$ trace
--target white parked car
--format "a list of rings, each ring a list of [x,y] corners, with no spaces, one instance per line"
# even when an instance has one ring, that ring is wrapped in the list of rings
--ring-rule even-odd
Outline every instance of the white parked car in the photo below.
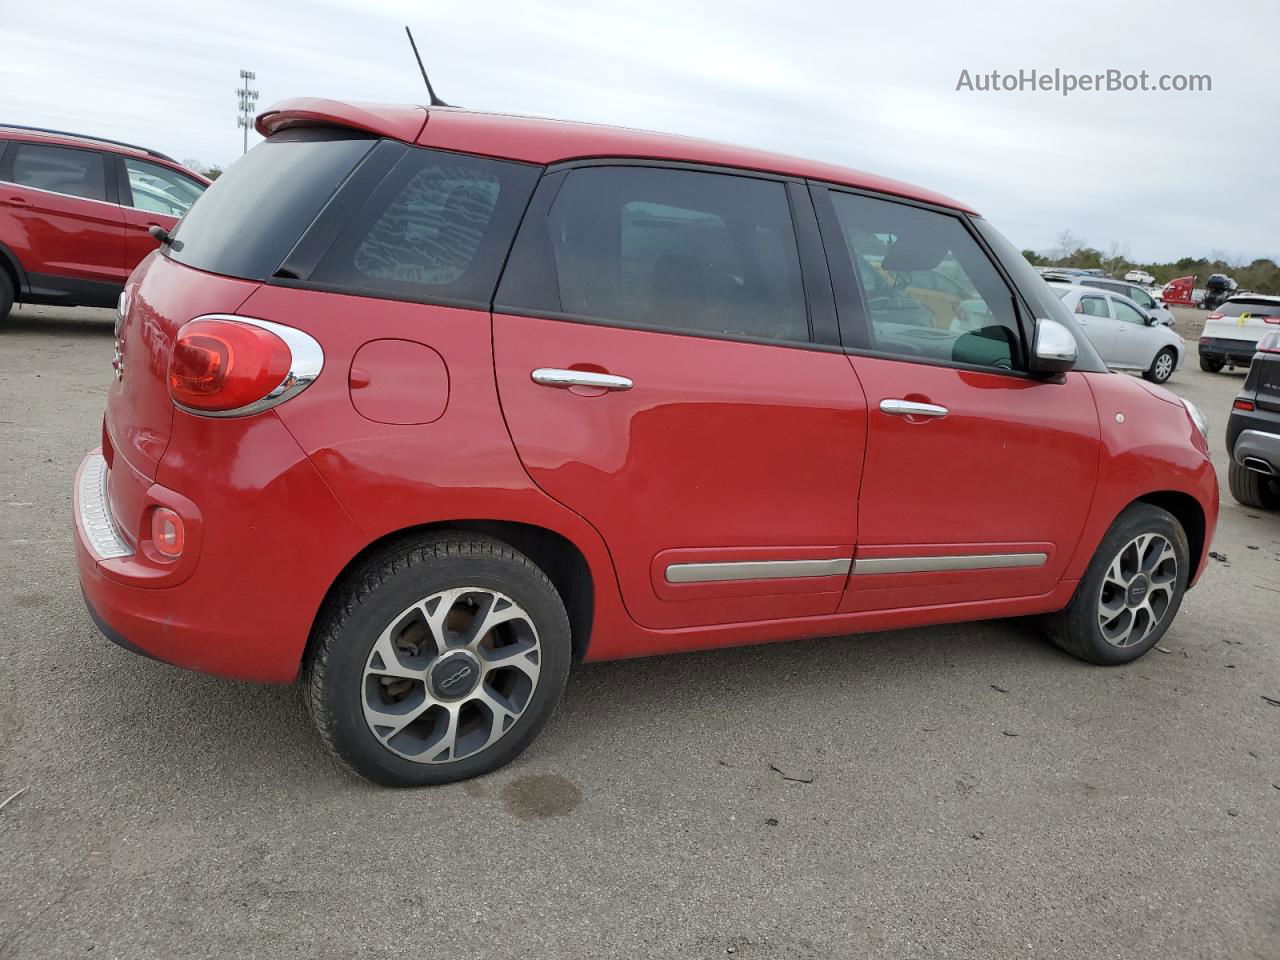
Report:
[[[1126,281],[1146,286],[1151,286],[1155,284],[1155,278],[1151,274],[1141,270],[1132,270],[1125,274],[1124,279]]]
[[[1182,361],[1186,348],[1185,341],[1172,330],[1146,314],[1129,298],[1109,291],[1077,285],[1050,283],[1051,287],[1075,317],[1106,364],[1113,369],[1140,371],[1143,377],[1158,384],[1166,382]]]
[[[1199,343],[1200,368],[1208,372],[1218,372],[1226,364],[1249,368],[1258,340],[1268,333],[1280,329],[1280,297],[1251,294],[1247,295],[1236,294],[1224,301],[1207,317]]]

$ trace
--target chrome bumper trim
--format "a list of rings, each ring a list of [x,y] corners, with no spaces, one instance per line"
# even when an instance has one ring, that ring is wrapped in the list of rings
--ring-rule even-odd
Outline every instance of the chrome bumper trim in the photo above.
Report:
[[[93,453],[86,458],[80,473],[77,501],[79,525],[92,553],[100,560],[116,559],[133,555],[133,551],[120,534],[111,515],[106,490],[108,470],[106,462],[101,453]]]

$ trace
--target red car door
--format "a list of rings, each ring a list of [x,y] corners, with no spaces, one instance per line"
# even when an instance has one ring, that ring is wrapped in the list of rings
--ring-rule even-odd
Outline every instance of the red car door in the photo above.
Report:
[[[857,533],[857,496],[867,424],[864,396],[842,351],[811,333],[800,257],[785,182],[692,170],[606,164],[580,167],[545,178],[526,216],[495,302],[493,326],[497,382],[507,424],[525,468],[539,487],[593,524],[610,548],[626,608],[644,626],[663,628],[831,614],[840,601]],[[811,221],[813,211],[802,189],[799,196]]]
[[[32,289],[55,297],[64,296],[74,302],[113,301],[115,296],[105,286],[120,286],[128,272],[124,266],[124,226],[120,207],[115,201],[115,187],[107,157],[95,150],[16,140],[5,153],[0,176],[0,209],[6,222],[0,223],[0,233],[22,264]]]
[[[117,161],[125,173],[121,181],[121,204],[125,227],[125,241],[124,260],[127,270],[131,271],[144,257],[158,246],[158,241],[147,232],[154,225],[170,231],[206,188],[205,184],[161,164],[121,154]]]
[[[1016,295],[959,215],[857,194],[814,188],[838,289],[841,327],[870,409],[857,548],[842,611],[905,608],[1044,594],[1058,585],[1084,523],[1095,488],[1099,457],[1099,431],[1095,404],[1083,374],[1073,373],[1054,382],[1024,374],[1025,351]],[[921,308],[908,289],[915,271],[934,271],[959,285],[964,294],[948,327],[920,321]]]

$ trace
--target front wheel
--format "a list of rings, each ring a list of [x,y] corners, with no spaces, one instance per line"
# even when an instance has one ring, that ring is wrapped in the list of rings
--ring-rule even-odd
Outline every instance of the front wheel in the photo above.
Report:
[[[1160,640],[1176,615],[1185,591],[1190,569],[1189,547],[1183,527],[1166,510],[1141,502],[1126,509],[1106,533],[1067,608],[1049,620],[1050,638],[1061,648],[1079,658],[1100,665],[1119,665],[1138,659]]]
[[[1173,372],[1176,364],[1176,356],[1172,348],[1164,348],[1155,356],[1150,367],[1143,375],[1148,380],[1157,384],[1163,384],[1169,379]]]
[[[4,320],[10,312],[14,302],[15,293],[13,284],[5,271],[0,268],[0,321]]]
[[[1209,358],[1201,356],[1199,360],[1201,370],[1206,372],[1215,373],[1220,372],[1224,365],[1223,361]]]
[[[492,772],[518,756],[539,733],[562,695],[571,659],[570,627],[562,600],[545,574],[526,557],[499,541],[468,534],[450,534],[405,544],[355,572],[322,614],[306,665],[306,687],[313,720],[328,748],[354,771],[375,782],[395,787],[443,784]]]

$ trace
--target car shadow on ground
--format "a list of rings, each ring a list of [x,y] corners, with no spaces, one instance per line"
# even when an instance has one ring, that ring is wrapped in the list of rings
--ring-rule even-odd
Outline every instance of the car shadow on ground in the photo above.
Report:
[[[949,675],[987,680],[1032,672],[1041,674],[1084,667],[1052,647],[1032,621],[1004,620],[862,635],[834,637],[584,665],[572,671],[560,709],[534,748],[537,764],[551,758],[612,751],[620,738],[634,738],[644,724],[683,729],[712,764],[737,736],[781,698],[792,702],[788,709],[811,709],[817,722],[856,703],[877,702],[879,708],[902,711],[901,722],[919,723],[931,690],[962,696]],[[123,758],[143,782],[185,784],[185,790],[209,785],[221,793],[246,782],[288,794],[340,791],[367,786],[330,760],[311,726],[300,682],[291,687],[239,683],[195,674],[118,650],[96,635],[89,642],[102,644],[98,689],[111,691],[84,710],[92,712],[100,748]]]
[[[77,310],[74,316],[68,315],[70,311],[45,308],[16,308],[0,324],[0,338],[14,334],[59,334],[92,337],[112,336],[114,331],[115,313],[110,310]]]

